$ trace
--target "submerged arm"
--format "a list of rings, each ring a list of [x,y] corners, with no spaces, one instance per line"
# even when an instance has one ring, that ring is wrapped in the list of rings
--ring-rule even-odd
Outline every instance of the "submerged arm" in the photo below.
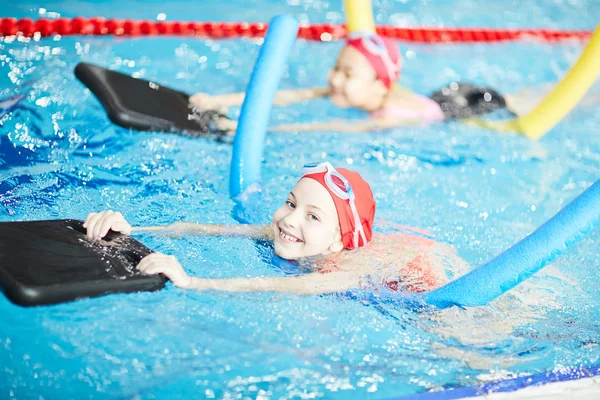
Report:
[[[231,292],[285,292],[300,295],[312,295],[328,293],[342,292],[358,286],[359,284],[359,279],[357,275],[343,272],[332,272],[327,274],[317,273],[312,273],[304,275],[292,277],[264,277],[250,278],[214,279],[190,278],[190,285],[185,289],[208,290],[215,290]]]
[[[524,116],[535,108],[549,93],[554,87],[551,83],[528,88],[519,92],[503,95],[508,109],[518,116]]]
[[[293,132],[314,131],[334,131],[348,133],[365,133],[376,130],[383,129],[388,129],[401,126],[416,125],[422,125],[424,121],[420,119],[369,119],[360,121],[352,120],[336,120],[328,122],[316,122],[293,124],[283,124],[268,128],[272,131],[289,131]]]
[[[325,274],[315,273],[292,277],[262,277],[256,278],[206,279],[188,276],[174,256],[157,253],[153,253],[142,259],[137,268],[145,274],[156,274],[161,273],[165,275],[177,286],[181,288],[199,290],[215,290],[231,292],[285,292],[300,295],[310,295],[339,292],[358,287],[360,283],[360,274],[338,271]]]

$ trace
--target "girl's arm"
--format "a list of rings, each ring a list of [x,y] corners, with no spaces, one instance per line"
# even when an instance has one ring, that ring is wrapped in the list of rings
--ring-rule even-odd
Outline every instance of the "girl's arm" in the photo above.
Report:
[[[190,278],[190,285],[185,289],[206,290],[214,290],[232,292],[282,292],[300,295],[314,295],[328,293],[343,292],[359,286],[360,281],[357,275],[339,271],[324,274],[317,272],[298,276],[288,277],[268,277],[246,278],[216,279],[205,279],[193,277]]]
[[[226,109],[231,106],[241,105],[246,97],[244,92],[236,93],[218,95],[212,95],[205,93],[198,93],[190,96],[189,101],[195,106],[201,109],[214,109],[221,110]],[[274,100],[274,105],[279,106],[285,106],[293,103],[305,101],[328,96],[329,92],[329,88],[307,88],[305,89],[299,89],[283,90],[276,92]]]
[[[256,239],[268,239],[272,237],[272,230],[270,226],[245,225],[228,225],[206,224],[198,224],[186,222],[178,222],[165,226],[133,227],[127,222],[121,213],[109,210],[96,213],[90,213],[82,226],[87,229],[87,235],[91,237],[101,238],[105,236],[110,230],[129,235],[133,232],[148,232],[178,236],[184,234],[194,234],[212,236],[244,236]]]
[[[221,224],[200,224],[188,222],[177,222],[168,225],[162,226],[132,227],[131,231],[134,233],[142,233],[149,232],[159,234],[178,236],[185,234],[192,234],[208,236],[239,236],[248,237],[254,239],[268,239],[272,237],[271,226],[247,225],[241,224],[237,225]]]
[[[278,125],[267,128],[271,131],[278,132],[297,132],[320,131],[332,131],[348,133],[367,133],[373,131],[385,129],[389,129],[401,126],[419,126],[428,123],[421,119],[409,119],[403,118],[389,119],[373,118],[366,120],[337,120],[326,122],[295,123]],[[234,135],[238,125],[237,121],[225,119],[218,119],[216,125],[218,129],[225,130]]]
[[[403,126],[422,125],[427,121],[420,119],[386,118],[386,119],[375,118],[364,120],[337,120],[326,122],[314,122],[294,124],[283,124],[268,128],[272,131],[302,132],[309,131],[332,131],[348,133],[365,133],[376,130],[387,129]]]
[[[534,109],[549,93],[555,86],[551,84],[546,84],[528,88],[519,92],[503,95],[506,102],[507,108],[519,117],[525,115]]]
[[[515,93],[504,94],[504,96],[508,109],[520,117],[525,115],[532,111],[555,89],[558,83],[546,83],[539,85],[530,87]],[[600,95],[598,90],[590,89],[582,99],[577,104],[578,107],[583,107],[596,109],[598,104],[600,101]]]
[[[286,106],[291,104],[315,99],[329,96],[329,88],[306,88],[308,89],[303,89],[281,90],[276,93],[274,100],[274,105],[279,106]]]
[[[415,94],[415,92],[398,84],[394,84],[392,87],[392,90],[395,91],[395,92],[407,97],[414,96]]]
[[[271,277],[220,279],[205,279],[188,276],[175,257],[159,253],[153,253],[142,259],[137,268],[145,274],[156,274],[161,273],[165,275],[177,286],[181,288],[199,290],[215,290],[231,292],[285,292],[300,295],[312,295],[345,291],[360,286],[360,275],[342,271],[337,271],[329,273],[314,273],[292,277]]]

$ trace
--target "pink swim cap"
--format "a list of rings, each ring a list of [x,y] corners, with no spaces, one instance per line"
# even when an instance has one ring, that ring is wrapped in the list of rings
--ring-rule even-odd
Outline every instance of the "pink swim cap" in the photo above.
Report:
[[[390,88],[397,80],[399,76],[401,68],[401,55],[398,48],[393,40],[382,37],[374,33],[368,32],[356,32],[349,35],[347,45],[351,46],[358,50],[367,60],[374,70],[378,79],[382,81],[386,88]]]

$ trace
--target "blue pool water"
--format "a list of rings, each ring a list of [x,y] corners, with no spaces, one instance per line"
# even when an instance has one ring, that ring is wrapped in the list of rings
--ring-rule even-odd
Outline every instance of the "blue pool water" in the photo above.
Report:
[[[598,232],[593,232],[551,266],[486,307],[420,313],[398,306],[375,306],[335,296],[300,297],[283,294],[186,293],[169,284],[162,292],[108,296],[49,307],[23,309],[0,297],[0,398],[253,398],[387,398],[549,372],[563,372],[600,363]],[[0,101],[22,93],[27,98],[0,119],[0,221],[86,217],[87,213],[109,208],[120,211],[135,225],[164,224],[179,220],[213,223],[234,223],[227,183],[231,146],[211,139],[194,139],[168,134],[129,131],[112,125],[94,97],[72,75],[78,61],[93,62],[190,92],[224,93],[244,90],[260,45],[259,41],[176,38],[68,38],[0,42]],[[263,170],[266,211],[275,211],[305,162],[324,159],[359,170],[371,184],[378,203],[378,230],[393,224],[428,229],[439,241],[452,244],[473,267],[483,263],[535,229],[597,179],[600,165],[599,88],[595,85],[587,100],[537,144],[518,136],[502,135],[453,123],[356,135],[335,133],[267,134]],[[401,84],[426,94],[454,79],[489,85],[506,94],[560,79],[580,54],[584,45],[574,42],[551,44],[521,42],[486,45],[419,45],[400,43],[405,59]],[[540,27],[590,29],[597,21],[600,5],[595,1],[539,2],[531,9],[518,2],[485,4],[469,0],[457,10],[440,1],[374,2],[378,22],[454,26]],[[168,19],[266,21],[276,13],[287,12],[312,22],[340,22],[341,2],[260,0],[262,7],[247,7],[244,2],[163,3],[109,2],[44,2],[45,14],[148,18],[164,12]],[[247,239],[139,237],[149,248],[176,255],[191,274],[216,278],[282,274],[260,257],[260,250]],[[282,88],[322,85],[342,43],[297,42],[292,51],[289,68],[281,83]],[[272,110],[272,123],[361,117],[361,113],[336,110],[327,100]],[[38,17],[41,4],[26,1],[3,8],[4,16]]]

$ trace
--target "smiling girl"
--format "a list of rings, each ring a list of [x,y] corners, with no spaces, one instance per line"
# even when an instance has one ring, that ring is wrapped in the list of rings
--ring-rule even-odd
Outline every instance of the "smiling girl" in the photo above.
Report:
[[[152,232],[168,234],[191,234],[229,236],[243,236],[273,242],[275,254],[283,259],[312,265],[309,273],[283,277],[269,277],[222,279],[206,279],[189,276],[174,256],[157,253],[150,254],[141,260],[137,268],[146,274],[164,274],[178,287],[187,289],[256,292],[271,291],[301,294],[321,294],[382,285],[395,290],[423,291],[433,289],[448,281],[445,271],[448,267],[465,267],[465,263],[444,245],[425,238],[397,233],[391,235],[373,234],[372,229],[376,206],[370,187],[358,173],[342,168],[336,169],[329,163],[305,165],[302,177],[288,195],[282,206],[275,212],[270,226],[200,224],[180,222],[165,226],[132,228],[120,213],[109,211],[89,214],[84,224],[89,237],[102,238],[111,230],[127,234],[138,232]]]

